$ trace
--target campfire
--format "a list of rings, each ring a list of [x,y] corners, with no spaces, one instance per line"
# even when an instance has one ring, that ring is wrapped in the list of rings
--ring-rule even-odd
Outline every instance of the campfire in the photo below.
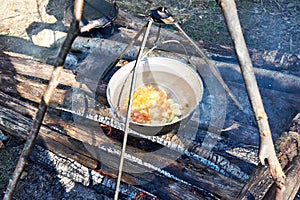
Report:
[[[96,190],[105,197],[119,199],[260,199],[273,195],[282,195],[284,185],[286,194],[294,195],[298,186],[293,177],[299,180],[297,159],[299,150],[299,94],[294,92],[282,93],[300,89],[298,77],[277,72],[254,68],[264,105],[260,105],[260,99],[248,94],[254,91],[249,89],[249,77],[245,77],[242,61],[238,64],[215,61],[207,57],[174,20],[172,15],[163,7],[152,11],[150,21],[139,30],[133,30],[134,37],[126,35],[130,30],[112,34],[113,39],[93,38],[87,33],[80,35],[79,24],[82,15],[76,9],[80,1],[76,1],[74,18],[63,46],[71,39],[68,51],[60,54],[77,56],[78,61],[73,69],[61,68],[65,61],[60,58],[52,65],[42,63],[24,58],[0,56],[1,83],[0,90],[0,128],[27,141],[29,150],[35,144],[29,158],[39,164]],[[177,115],[155,124],[143,121],[133,122],[131,110],[134,92],[150,86],[158,86],[154,90],[166,95],[165,102],[171,100]],[[91,21],[81,25],[81,31],[89,30],[102,24],[106,27],[112,25],[110,21]],[[266,144],[274,144],[263,137],[276,139],[275,145],[277,153],[273,155]],[[161,28],[161,24],[174,25],[180,34]],[[226,18],[228,13],[225,6],[232,1],[219,1]],[[12,195],[17,179],[9,185],[6,195]],[[277,165],[272,162],[266,167],[262,166],[262,157],[269,161],[279,161]],[[138,71],[140,62],[150,70],[146,73]],[[271,124],[272,134],[265,130],[268,116]],[[275,173],[270,174],[269,168],[280,170]],[[168,126],[168,130],[163,132],[155,131]],[[147,28],[145,35],[150,34],[142,39],[142,31]],[[148,50],[147,57],[142,55],[144,49]],[[137,80],[127,78],[136,74]],[[121,97],[122,90],[126,90],[125,95]],[[263,112],[265,107],[269,116]],[[153,22],[159,25],[151,27]],[[118,113],[121,107],[126,109]],[[136,81],[137,88],[131,81]],[[119,15],[127,16],[120,11]],[[134,18],[137,23],[142,21]],[[272,89],[267,88],[272,83]],[[260,141],[266,146],[260,146]],[[188,109],[181,109],[185,105]],[[167,61],[167,66],[162,65]]]

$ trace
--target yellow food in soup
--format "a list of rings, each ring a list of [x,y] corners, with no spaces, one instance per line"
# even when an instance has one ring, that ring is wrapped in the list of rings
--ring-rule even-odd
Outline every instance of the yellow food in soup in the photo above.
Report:
[[[167,123],[178,120],[181,115],[181,106],[172,99],[169,92],[165,90],[156,88],[152,84],[148,84],[139,88],[134,92],[132,104],[131,116],[131,120],[138,123],[147,124],[162,124]]]

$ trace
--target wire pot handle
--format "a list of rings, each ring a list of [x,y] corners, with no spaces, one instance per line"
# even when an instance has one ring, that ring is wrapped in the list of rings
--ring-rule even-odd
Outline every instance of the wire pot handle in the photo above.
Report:
[[[176,40],[166,40],[154,45],[152,48],[143,54],[143,58],[145,57],[153,51],[159,47],[160,47],[165,44],[170,43],[175,43],[180,45],[184,50],[186,57],[186,59],[187,63],[191,63],[190,60],[190,58],[188,57],[190,57],[187,52],[187,49],[185,47],[180,41]]]

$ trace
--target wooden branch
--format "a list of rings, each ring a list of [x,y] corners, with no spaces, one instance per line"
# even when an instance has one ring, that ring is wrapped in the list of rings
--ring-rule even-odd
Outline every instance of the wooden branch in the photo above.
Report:
[[[53,92],[57,86],[59,82],[60,73],[63,67],[64,62],[74,40],[80,33],[79,24],[81,20],[82,11],[84,2],[83,0],[76,0],[74,8],[74,18],[72,22],[66,39],[61,48],[55,63],[55,69],[54,69],[50,80],[46,90],[45,91],[42,99],[39,105],[39,109],[38,110],[29,135],[24,146],[14,171],[13,176],[10,180],[5,193],[4,200],[8,200],[12,199],[13,194],[15,190],[20,178],[28,159],[31,152],[33,148],[45,114],[46,109],[49,104],[51,96]]]
[[[285,175],[276,156],[276,155],[273,143],[267,115],[265,112],[256,80],[253,70],[253,66],[246,46],[238,16],[234,0],[219,0],[218,2],[223,12],[227,27],[233,41],[235,49],[241,69],[250,101],[257,123],[259,129],[260,135],[260,140],[259,159],[264,166],[266,159],[269,165],[272,176],[278,187],[278,191],[277,196],[278,200],[284,190]]]

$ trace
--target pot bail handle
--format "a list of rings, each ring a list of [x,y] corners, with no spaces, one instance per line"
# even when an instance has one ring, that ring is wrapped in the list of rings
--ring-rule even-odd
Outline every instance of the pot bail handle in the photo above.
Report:
[[[185,47],[180,41],[176,40],[168,40],[164,41],[154,45],[152,48],[143,54],[143,58],[146,57],[147,57],[147,55],[151,53],[151,52],[165,44],[170,43],[175,43],[180,45],[184,50],[186,56],[185,60],[186,58],[187,63],[191,64],[189,63],[191,63],[190,60],[190,56],[189,56],[186,48]]]

